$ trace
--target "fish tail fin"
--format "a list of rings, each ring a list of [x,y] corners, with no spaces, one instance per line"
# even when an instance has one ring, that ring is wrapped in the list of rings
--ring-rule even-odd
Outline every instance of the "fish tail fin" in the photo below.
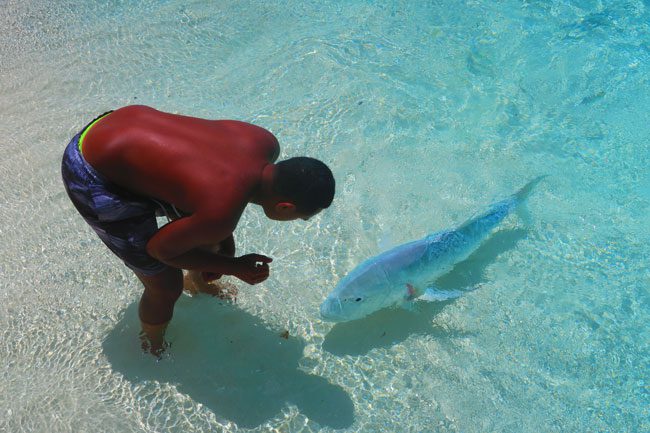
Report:
[[[514,198],[519,202],[523,202],[527,199],[531,192],[539,182],[549,175],[541,175],[530,181],[514,194]]]
[[[457,230],[471,236],[473,232],[475,236],[477,233],[479,237],[485,235],[497,225],[512,212],[518,213],[527,225],[531,219],[524,206],[526,199],[536,184],[540,182],[545,176],[539,176],[529,182],[517,192],[498,202],[492,204],[487,211],[477,216],[471,218],[459,226]]]
[[[520,219],[523,223],[524,227],[529,228],[533,223],[533,219],[529,209],[526,203],[522,203],[517,207],[515,212]]]
[[[549,175],[543,175],[537,177],[529,182],[525,185],[517,192],[512,196],[517,204],[516,208],[516,212],[526,226],[532,225],[532,216],[528,208],[527,203],[527,198],[538,183]]]

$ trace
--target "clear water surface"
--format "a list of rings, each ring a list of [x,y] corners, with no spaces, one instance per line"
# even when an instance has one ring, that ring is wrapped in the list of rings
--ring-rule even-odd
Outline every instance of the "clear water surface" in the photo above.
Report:
[[[649,432],[650,206],[649,141],[650,3],[646,1],[491,0],[461,1],[142,1],[0,0],[0,230],[2,242],[0,265],[0,432],[202,432],[206,431],[493,432]],[[257,208],[247,210],[235,234],[240,252],[261,252],[275,258],[270,279],[258,287],[241,286],[237,305],[224,305],[209,297],[182,297],[168,334],[173,346],[163,363],[140,354],[136,338],[139,283],[82,222],[64,193],[59,171],[61,153],[71,136],[97,113],[136,102],[168,111],[212,118],[236,118],[265,126],[279,137],[283,157],[304,154],[321,158],[333,167],[339,186],[334,206],[312,221],[283,224],[266,220]],[[481,287],[454,302],[422,305],[415,311],[387,310],[360,321],[334,326],[319,320],[318,305],[339,279],[363,259],[393,245],[451,226],[541,174],[551,175],[530,198],[531,225],[512,217],[471,257],[438,282],[445,288]]]

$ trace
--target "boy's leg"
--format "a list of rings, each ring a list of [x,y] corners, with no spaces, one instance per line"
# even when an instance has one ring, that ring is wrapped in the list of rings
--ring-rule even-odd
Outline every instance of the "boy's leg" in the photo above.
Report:
[[[139,306],[139,315],[142,326],[143,333],[148,341],[149,346],[148,350],[153,354],[159,356],[164,349],[164,333],[167,326],[172,317],[175,303],[181,294],[183,289],[183,278],[181,269],[168,268],[163,271],[153,276],[148,276],[135,272],[138,277],[144,286],[144,292],[141,298]]]

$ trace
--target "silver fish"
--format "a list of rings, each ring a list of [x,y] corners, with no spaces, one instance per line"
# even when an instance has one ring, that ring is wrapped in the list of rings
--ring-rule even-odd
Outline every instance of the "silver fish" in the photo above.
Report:
[[[490,234],[492,230],[526,199],[532,189],[545,176],[541,176],[528,183],[516,193],[501,201],[492,204],[485,213],[470,219],[454,229],[437,232],[418,240],[403,244],[364,261],[342,279],[320,307],[320,312],[323,319],[328,321],[341,322],[359,319],[381,309],[396,305],[409,305],[413,300],[440,301],[455,298],[463,294],[463,291],[442,291],[431,285],[434,280],[450,271],[454,265],[466,259]]]

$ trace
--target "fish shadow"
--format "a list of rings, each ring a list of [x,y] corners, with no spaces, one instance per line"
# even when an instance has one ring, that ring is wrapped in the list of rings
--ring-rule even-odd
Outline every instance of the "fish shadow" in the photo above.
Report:
[[[118,323],[103,342],[103,349],[113,369],[134,385],[141,385],[155,381],[176,386],[177,390],[211,410],[219,419],[231,421],[244,428],[254,428],[274,417],[282,416],[281,411],[288,405],[295,405],[301,413],[320,425],[336,429],[348,428],[354,421],[353,401],[344,390],[321,377],[308,374],[298,368],[305,344],[301,339],[268,329],[264,322],[231,304],[202,295],[198,299],[182,296],[176,304],[174,318],[167,331],[167,339],[172,345],[160,362],[152,356],[141,351],[138,336],[140,328],[136,303],[129,306]],[[155,393],[148,393],[140,398],[151,398],[153,405]]]
[[[337,356],[350,355],[364,355],[373,348],[390,347],[406,339],[412,335],[431,335],[435,337],[462,337],[468,334],[432,325],[432,319],[448,305],[457,300],[453,299],[441,302],[417,302],[412,311],[398,307],[380,310],[362,319],[335,324],[325,338],[322,345],[323,349]],[[435,283],[437,287],[443,290],[465,290],[475,288],[485,281],[485,270],[500,254],[513,248],[521,240],[525,238],[528,232],[524,229],[500,230],[487,240],[463,262],[459,262],[450,272],[440,277]]]

